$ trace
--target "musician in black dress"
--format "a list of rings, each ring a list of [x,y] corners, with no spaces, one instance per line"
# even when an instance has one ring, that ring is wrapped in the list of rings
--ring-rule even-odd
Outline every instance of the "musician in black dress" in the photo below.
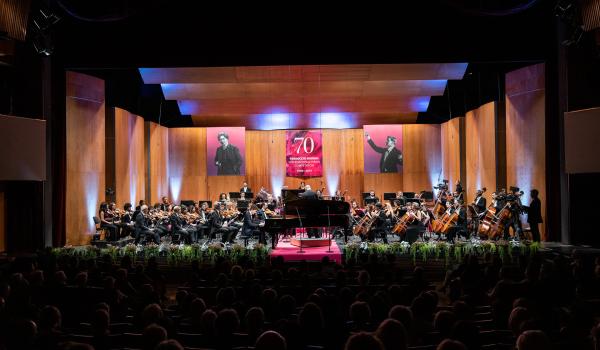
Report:
[[[108,231],[108,240],[117,240],[118,238],[119,227],[114,223],[114,213],[110,210],[108,205],[106,202],[102,202],[100,205],[99,211],[100,227]]]
[[[385,212],[381,203],[377,203],[375,206],[376,210],[371,214],[375,216],[374,221],[371,227],[371,229],[368,233],[368,240],[372,242],[377,236],[381,237],[384,243],[388,243],[386,230],[387,226],[387,217]]]
[[[147,205],[142,205],[140,209],[140,214],[136,216],[135,223],[135,244],[139,243],[141,236],[151,236],[156,244],[160,244],[160,237],[158,233],[155,229],[151,227],[151,222],[148,216],[149,213]]]
[[[528,217],[527,221],[530,225],[532,237],[534,242],[540,242],[541,238],[539,228],[539,224],[543,222],[542,218],[541,209],[541,202],[539,198],[539,192],[536,188],[530,191],[531,198],[531,202],[527,210]]]

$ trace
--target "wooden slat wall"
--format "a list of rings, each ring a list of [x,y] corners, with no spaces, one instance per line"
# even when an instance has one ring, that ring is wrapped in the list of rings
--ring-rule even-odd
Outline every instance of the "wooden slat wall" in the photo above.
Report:
[[[5,194],[4,192],[0,190],[0,252],[2,252],[6,251],[6,217]]]
[[[168,179],[169,159],[169,149],[168,128],[164,127],[152,122],[148,122],[149,148],[150,176],[149,174],[151,198],[147,198],[150,203],[156,203],[160,201],[162,196],[169,195]],[[148,197],[147,192],[145,197]]]
[[[144,119],[125,110],[119,108],[115,108],[115,182],[116,202],[120,208],[124,203],[129,202],[134,206],[141,199],[145,199],[145,170],[144,147]]]
[[[206,132],[204,128],[178,128],[168,129],[169,157],[169,197],[177,203],[182,199],[206,199],[215,200],[220,192],[238,191],[244,179],[256,193],[261,186],[278,193],[281,186],[286,185],[290,188],[297,188],[300,182],[304,181],[315,189],[325,187],[325,195],[337,188],[348,190],[347,197],[359,199],[362,192],[373,189],[379,194],[405,189],[409,192],[432,188],[432,177],[437,177],[441,167],[440,142],[440,127],[436,125],[408,125],[404,132],[405,163],[404,176],[400,174],[363,174],[363,129],[323,129],[323,151],[324,173],[322,177],[312,178],[285,177],[285,150],[286,134],[285,130],[264,131],[246,131],[246,176],[206,176]]]
[[[460,179],[461,154],[460,143],[460,134],[461,122],[464,123],[464,117],[460,117],[458,118],[454,118],[445,123],[441,124],[441,142],[442,164],[442,175],[440,180],[447,179],[452,186]]]
[[[66,245],[87,244],[95,230],[92,216],[97,216],[99,203],[105,199],[105,117],[104,82],[99,79],[79,73],[67,72],[66,125],[66,148],[67,156],[66,185]]]
[[[522,199],[523,204],[528,205],[530,201],[529,191],[534,188],[538,189],[542,206],[542,215],[545,222],[546,214],[545,147],[545,69],[544,64],[536,64],[506,74],[506,147],[507,181],[508,186],[514,185],[522,189],[525,193]],[[545,236],[545,228],[543,223],[540,227],[543,239]]]
[[[404,158],[403,187],[404,191],[419,192],[422,190],[431,190],[441,171],[441,129],[440,125],[425,124],[408,124],[403,126]]]
[[[487,190],[485,195],[489,205],[491,198],[491,193],[496,190],[496,162],[495,117],[495,102],[490,102],[466,113],[465,120],[466,146],[466,186],[464,186],[466,193],[465,201],[468,203],[472,201],[476,190],[486,186]]]
[[[169,167],[168,182],[170,199],[178,203],[181,200],[191,200],[208,199],[207,179],[206,170],[206,128],[173,128],[168,130],[169,159],[168,160]]]

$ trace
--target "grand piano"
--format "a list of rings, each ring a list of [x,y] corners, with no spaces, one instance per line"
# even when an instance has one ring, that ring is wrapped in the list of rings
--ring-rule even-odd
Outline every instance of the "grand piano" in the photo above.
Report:
[[[349,214],[350,210],[350,206],[348,202],[329,200],[318,200],[304,199],[299,196],[300,191],[283,189],[281,197],[283,201],[283,209],[281,217],[271,218],[266,218],[265,223],[264,230],[270,234],[272,238],[272,248],[276,248],[279,239],[279,235],[296,228],[328,228],[330,233],[332,228],[339,228],[343,229],[345,238],[347,237],[350,218]],[[331,234],[326,238],[331,240]]]

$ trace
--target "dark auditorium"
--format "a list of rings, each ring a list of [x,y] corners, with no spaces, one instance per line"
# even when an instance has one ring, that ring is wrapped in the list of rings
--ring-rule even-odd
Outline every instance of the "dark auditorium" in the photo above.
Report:
[[[166,0],[0,0],[0,350],[600,350],[600,181],[600,37],[600,0],[445,0],[368,3],[236,3]]]

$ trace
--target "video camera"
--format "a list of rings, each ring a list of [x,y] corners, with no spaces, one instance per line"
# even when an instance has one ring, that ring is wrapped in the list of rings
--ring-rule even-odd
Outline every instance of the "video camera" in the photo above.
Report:
[[[433,186],[434,189],[441,190],[448,190],[448,186],[449,180],[445,179],[441,181],[443,182],[441,184],[440,182],[437,186]]]

